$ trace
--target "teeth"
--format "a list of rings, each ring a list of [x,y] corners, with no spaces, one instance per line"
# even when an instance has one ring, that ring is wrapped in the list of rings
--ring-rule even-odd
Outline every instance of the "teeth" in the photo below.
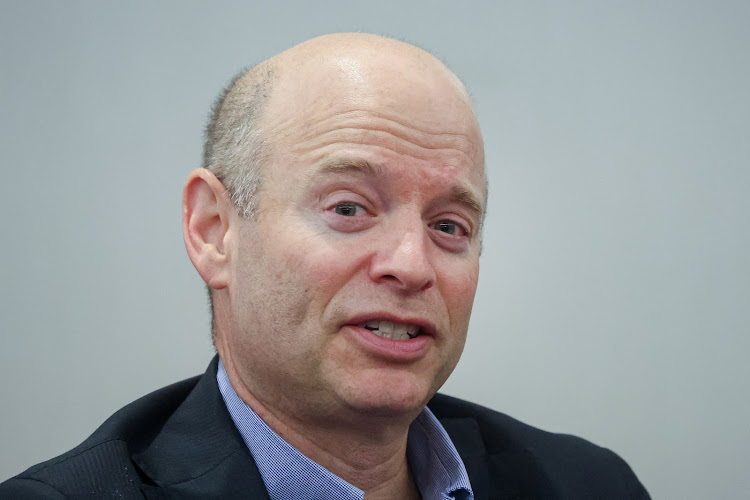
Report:
[[[394,323],[387,321],[381,321],[380,324],[379,328],[378,328],[382,334],[389,338],[392,338],[392,334],[394,333]]]
[[[398,338],[402,338],[407,337],[408,339],[407,332],[408,326],[404,324],[396,324],[394,330],[394,337]]]
[[[357,325],[368,329],[377,335],[386,338],[396,340],[407,340],[418,336],[419,328],[417,325],[397,323],[389,321],[370,320],[364,323]]]

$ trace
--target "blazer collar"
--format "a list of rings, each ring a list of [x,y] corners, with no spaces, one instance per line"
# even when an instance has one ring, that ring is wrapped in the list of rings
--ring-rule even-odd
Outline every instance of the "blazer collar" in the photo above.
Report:
[[[511,428],[500,423],[487,421],[487,415],[495,413],[485,409],[483,417],[479,419],[475,404],[471,410],[467,403],[456,399],[437,394],[429,405],[449,435],[465,465],[476,500],[499,499],[557,498],[546,474],[531,450],[519,443]]]
[[[218,360],[216,356],[187,398],[167,420],[159,433],[147,448],[133,456],[133,460],[154,485],[143,484],[142,491],[147,498],[199,498],[238,497],[268,499],[267,491],[253,459],[230,417],[219,391],[216,379]]]

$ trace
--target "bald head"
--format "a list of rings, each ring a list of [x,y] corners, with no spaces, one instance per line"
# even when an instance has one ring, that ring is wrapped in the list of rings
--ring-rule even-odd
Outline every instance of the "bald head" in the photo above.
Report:
[[[278,69],[281,77],[286,71],[293,81],[299,82],[299,76],[305,74],[309,76],[315,74],[325,77],[330,76],[330,71],[345,73],[354,78],[362,78],[368,68],[390,68],[403,74],[408,73],[420,74],[426,79],[446,80],[468,101],[468,97],[462,83],[444,64],[431,54],[422,49],[404,42],[371,34],[355,33],[341,33],[322,36],[309,40],[287,50],[269,59],[267,63]]]
[[[236,76],[216,102],[206,133],[204,152],[204,167],[213,171],[226,187],[240,215],[248,219],[258,208],[258,193],[263,175],[263,168],[280,149],[297,147],[300,136],[295,129],[298,124],[331,117],[338,113],[379,113],[378,109],[399,108],[398,99],[413,104],[412,109],[440,111],[410,117],[419,122],[422,130],[442,133],[446,116],[454,117],[458,128],[474,130],[479,140],[468,153],[477,164],[484,164],[481,138],[468,95],[462,83],[442,62],[424,50],[403,42],[370,34],[344,33],[323,36],[306,41],[281,53]]]

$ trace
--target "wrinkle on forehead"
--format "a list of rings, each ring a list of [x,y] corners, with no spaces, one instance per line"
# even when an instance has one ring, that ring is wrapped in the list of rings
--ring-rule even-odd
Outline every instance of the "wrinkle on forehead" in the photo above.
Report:
[[[401,122],[398,116],[385,112],[355,110],[343,113],[330,113],[316,120],[313,127],[299,127],[295,120],[287,120],[268,130],[289,151],[303,155],[336,144],[346,144],[375,145],[420,159],[429,159],[439,155],[457,155],[465,157],[463,161],[474,165],[479,147],[466,133],[442,131],[437,127],[432,130],[425,130],[425,127],[416,128]]]

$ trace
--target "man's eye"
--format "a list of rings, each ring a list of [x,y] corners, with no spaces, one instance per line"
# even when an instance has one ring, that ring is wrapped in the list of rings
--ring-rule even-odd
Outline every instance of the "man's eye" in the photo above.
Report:
[[[334,212],[340,215],[345,216],[356,216],[357,212],[361,207],[354,203],[340,203],[334,206]]]
[[[437,230],[451,235],[455,234],[458,228],[457,224],[455,222],[448,220],[443,220],[436,222],[432,227]]]

